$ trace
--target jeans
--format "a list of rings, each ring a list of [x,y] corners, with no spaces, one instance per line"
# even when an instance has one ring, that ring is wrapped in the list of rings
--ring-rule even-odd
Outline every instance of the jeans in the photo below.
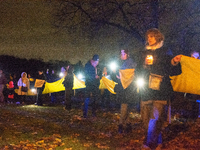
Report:
[[[89,104],[91,104],[92,110],[92,115],[95,116],[96,116],[97,102],[97,100],[99,96],[99,89],[94,87],[93,88],[91,87],[86,87],[85,96],[84,106],[83,111],[83,117],[86,118],[87,118],[87,116]]]
[[[158,144],[162,143],[162,137],[161,133],[162,127],[166,118],[166,112],[167,101],[151,100],[144,102],[142,106],[143,116],[143,122],[147,130],[146,137],[143,143],[151,148],[156,148]]]

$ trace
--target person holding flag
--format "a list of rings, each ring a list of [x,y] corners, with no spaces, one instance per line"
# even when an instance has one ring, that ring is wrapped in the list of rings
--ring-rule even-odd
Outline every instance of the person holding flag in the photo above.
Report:
[[[139,74],[145,78],[146,83],[144,88],[140,90],[141,94],[142,102],[142,115],[144,126],[146,130],[146,136],[144,142],[143,148],[156,149],[158,145],[162,146],[162,139],[161,130],[167,115],[167,107],[170,101],[173,94],[173,89],[170,80],[170,76],[178,75],[181,74],[181,67],[180,65],[181,55],[174,57],[170,56],[172,55],[167,55],[167,48],[163,46],[164,42],[164,37],[162,33],[156,28],[151,28],[146,33],[146,50],[142,52],[140,60],[141,60],[138,66],[140,69]]]
[[[118,128],[118,132],[121,133],[130,133],[132,129],[131,123],[129,122],[128,104],[131,101],[135,101],[135,96],[136,89],[132,82],[134,77],[134,71],[137,64],[133,61],[133,59],[129,57],[129,51],[127,50],[122,49],[120,52],[121,65],[119,69],[119,74],[115,76],[117,77],[119,81],[116,82],[119,83],[115,86],[116,94],[117,92],[117,97],[119,100],[121,104],[120,113],[120,118]]]

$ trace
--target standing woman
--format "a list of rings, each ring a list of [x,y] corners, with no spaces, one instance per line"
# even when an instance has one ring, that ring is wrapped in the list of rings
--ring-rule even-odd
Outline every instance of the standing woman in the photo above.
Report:
[[[30,88],[30,83],[28,78],[27,77],[27,73],[26,72],[22,72],[21,77],[18,81],[17,86],[18,84],[19,90],[18,88],[18,93],[20,100],[20,102],[21,104],[25,102],[26,100],[26,96],[28,92],[29,86]]]
[[[158,29],[154,28],[150,29],[146,32],[146,50],[143,52],[139,68],[140,76],[143,75],[146,81],[146,85],[141,93],[141,100],[142,98],[141,107],[141,113],[143,120],[144,126],[146,129],[146,136],[143,147],[148,148],[155,149],[158,145],[162,143],[162,138],[161,131],[162,127],[167,115],[167,107],[170,101],[173,91],[169,76],[181,74],[181,67],[180,65],[181,55],[174,57],[167,55],[167,48],[163,46],[164,42],[164,36]]]

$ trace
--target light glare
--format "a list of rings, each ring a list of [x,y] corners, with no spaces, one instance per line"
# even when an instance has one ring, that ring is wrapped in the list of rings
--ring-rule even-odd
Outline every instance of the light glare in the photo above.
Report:
[[[136,82],[138,87],[143,87],[145,83],[143,78],[138,78]]]
[[[110,65],[111,70],[116,70],[117,66],[118,65],[114,62],[113,61]]]
[[[80,73],[80,75],[79,73],[77,77],[79,77],[77,78],[81,80],[83,77],[84,76]]]
[[[31,89],[31,92],[36,93],[36,89],[32,88],[34,89]]]
[[[64,75],[65,74],[61,72],[59,75],[60,78],[61,76],[61,79]]]

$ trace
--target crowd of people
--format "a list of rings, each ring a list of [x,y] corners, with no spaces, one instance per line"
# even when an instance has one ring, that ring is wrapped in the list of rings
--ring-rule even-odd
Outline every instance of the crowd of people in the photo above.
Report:
[[[111,71],[110,74],[110,79],[117,83],[114,89],[116,93],[116,98],[120,104],[120,116],[118,128],[118,132],[121,134],[131,133],[133,127],[129,121],[129,103],[135,101],[139,98],[141,115],[144,127],[147,130],[142,149],[156,149],[162,142],[162,136],[161,132],[163,125],[167,119],[170,124],[170,104],[173,94],[173,90],[169,76],[172,76],[181,74],[181,64],[180,66],[181,54],[174,57],[167,53],[168,48],[164,44],[164,36],[158,29],[154,28],[148,30],[146,33],[146,44],[144,47],[144,51],[141,51],[139,61],[136,61],[131,58],[127,49],[123,49],[119,51],[120,56],[119,59],[119,68]],[[100,59],[98,54],[95,54],[85,65],[85,94],[83,110],[83,117],[88,118],[88,110],[91,105],[92,116],[96,118],[97,103],[99,99],[100,92],[99,87],[101,76],[109,76],[105,65],[102,72],[103,73],[99,74],[98,66]],[[26,72],[22,72],[21,77],[16,84],[16,79],[11,77],[8,85],[9,93],[8,95],[9,101],[16,98],[23,104],[26,100],[27,90],[30,89],[30,83]],[[63,83],[65,90],[65,101],[66,109],[70,110],[72,108],[73,84],[74,77],[73,74],[74,69],[72,65],[68,65],[64,67],[65,70],[64,75],[65,79]],[[50,82],[56,81],[57,80],[48,74],[44,75],[43,70],[38,70],[38,74],[35,78],[44,82],[37,86],[37,94],[36,105],[41,106],[43,105],[42,96],[42,92],[45,86],[45,81]],[[2,70],[0,70],[0,101],[3,102],[3,91],[4,87],[7,83],[5,76],[3,74]],[[101,100],[102,98],[103,107],[109,105],[109,91],[105,89],[102,94]],[[134,81],[138,76],[142,76],[146,83],[143,88],[138,89]],[[195,58],[200,56],[198,52],[195,52],[190,55]],[[13,90],[18,86],[18,93],[17,96]],[[127,72],[130,74],[127,79],[124,76]],[[53,99],[54,93],[50,93]],[[125,85],[124,80],[128,80],[127,81]],[[52,99],[52,103],[56,100]]]
[[[137,87],[133,83],[133,82],[125,86],[122,81],[123,74],[123,70],[134,70],[134,74],[135,78],[142,75],[146,82],[145,86],[140,90],[141,106],[141,113],[143,120],[144,128],[146,128],[146,134],[144,142],[143,149],[156,149],[158,145],[162,143],[162,137],[161,130],[166,119],[172,117],[170,116],[167,117],[168,108],[173,94],[173,89],[170,80],[169,76],[172,76],[181,74],[181,67],[180,65],[181,55],[176,56],[174,57],[167,54],[167,47],[164,46],[164,37],[162,33],[157,29],[154,28],[147,31],[146,36],[146,41],[145,50],[141,52],[141,57],[139,62],[135,62],[132,58],[129,57],[129,51],[125,49],[120,50],[120,55],[121,63],[119,67],[119,70],[114,72],[116,77],[115,82],[119,83],[115,86],[115,90],[117,94],[121,104],[120,111],[120,117],[118,129],[118,133],[126,133],[131,132],[131,125],[128,120],[128,101],[130,100],[134,101],[136,97],[136,91]],[[92,109],[92,115],[96,117],[96,100],[99,84],[99,77],[97,73],[97,66],[99,62],[99,58],[98,55],[94,55],[92,59],[85,64],[86,86],[86,95],[83,112],[83,117],[87,118],[88,104],[91,103]]]

